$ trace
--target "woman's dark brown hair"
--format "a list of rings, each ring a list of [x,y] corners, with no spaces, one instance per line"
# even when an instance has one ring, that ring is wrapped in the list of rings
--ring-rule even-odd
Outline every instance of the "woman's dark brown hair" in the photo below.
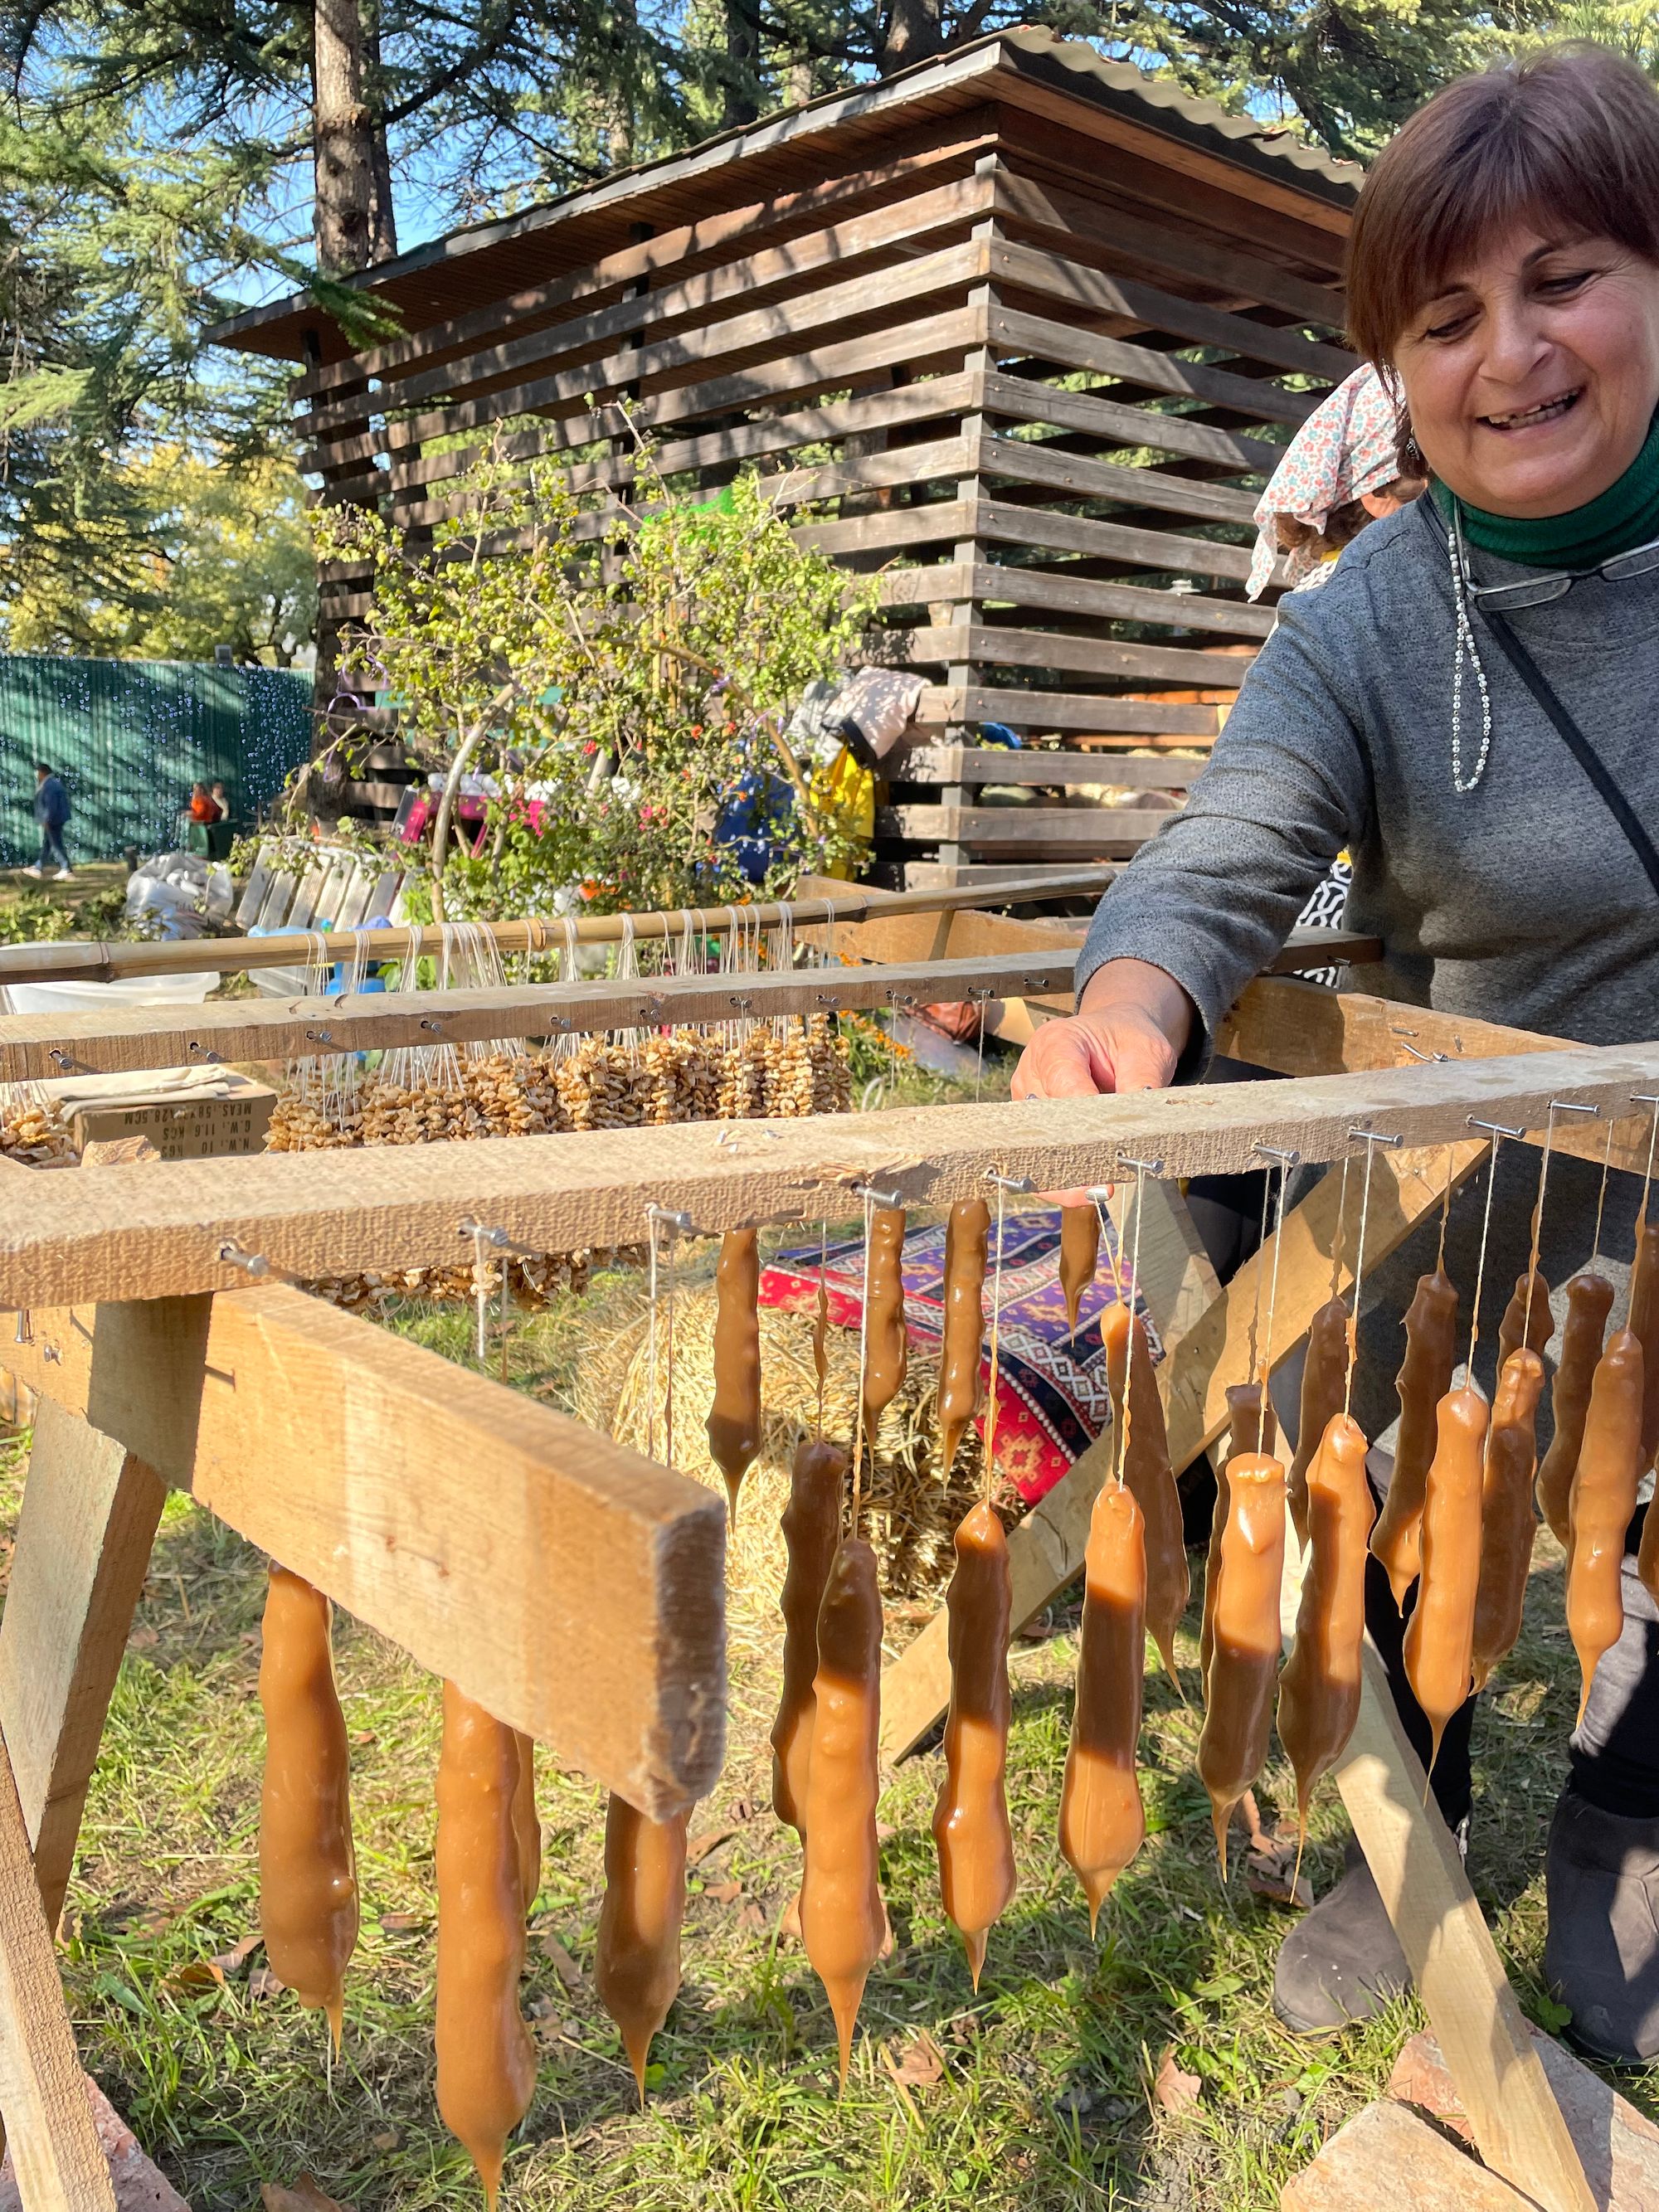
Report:
[[[1501,64],[1449,84],[1403,126],[1372,165],[1359,197],[1346,258],[1349,331],[1355,349],[1385,370],[1415,314],[1454,272],[1494,239],[1526,222],[1541,230],[1569,222],[1572,237],[1607,236],[1649,261],[1659,263],[1659,93],[1636,66],[1603,48],[1577,44],[1551,48],[1526,63]]]

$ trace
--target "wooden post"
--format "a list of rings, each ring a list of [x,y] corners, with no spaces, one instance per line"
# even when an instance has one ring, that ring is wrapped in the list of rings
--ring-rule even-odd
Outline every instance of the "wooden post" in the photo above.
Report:
[[[0,1742],[0,2101],[23,2212],[117,2212],[108,2167],[97,2136],[59,1981],[52,1938],[41,1906],[21,1808],[4,1745]]]
[[[0,1732],[7,1744],[47,1923],[56,1927],[72,1863],[85,1796],[134,1610],[143,1583],[165,1492],[154,1470],[76,1414],[46,1398],[39,1407],[3,1618],[0,1618]]]

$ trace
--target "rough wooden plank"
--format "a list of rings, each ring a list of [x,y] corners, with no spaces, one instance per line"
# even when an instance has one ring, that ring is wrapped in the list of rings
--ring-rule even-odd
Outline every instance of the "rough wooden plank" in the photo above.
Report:
[[[1181,1471],[1220,1434],[1229,1420],[1225,1387],[1245,1378],[1258,1280],[1269,1279],[1278,1235],[1241,1269],[1158,1370],[1173,1466]],[[1048,1602],[1081,1568],[1093,1503],[1109,1461],[1109,1433],[1085,1449],[1058,1483],[1009,1535],[1013,1620],[1023,1624]],[[1328,1297],[1341,1178],[1328,1176],[1285,1218],[1273,1342],[1275,1370],[1304,1337],[1315,1310]],[[1486,1154],[1483,1142],[1468,1142],[1429,1152],[1376,1152],[1364,1266],[1373,1268],[1440,1202],[1448,1173],[1461,1182]],[[950,1675],[945,1618],[941,1610],[883,1675],[882,1743],[886,1756],[901,1758],[929,1731],[949,1702]],[[1358,1247],[1357,1224],[1351,1221],[1346,1242]],[[1352,1284],[1351,1251],[1340,1280]]]
[[[884,764],[890,780],[921,782],[1074,787],[1102,786],[1177,791],[1189,789],[1208,762],[1203,754],[1184,759],[1176,756],[1115,757],[1073,751],[923,744],[913,749],[889,753]]]
[[[1073,392],[1031,380],[988,373],[978,397],[985,414],[1085,434],[1116,446],[1152,448],[1213,463],[1243,473],[1270,474],[1283,457],[1284,447],[1173,415],[1163,414],[1093,394]]]
[[[974,535],[988,542],[1001,542],[1030,548],[1116,558],[1133,565],[1180,574],[1194,574],[1243,581],[1248,577],[1251,556],[1247,547],[1188,538],[1176,532],[1139,529],[1126,525],[988,499],[978,503],[974,518]]]
[[[1355,1730],[1333,1775],[1459,2091],[1483,2160],[1546,2212],[1597,2212],[1582,2165],[1467,1877],[1455,1843],[1437,1810],[1425,1806],[1426,1787],[1421,1766],[1401,1726],[1381,1662],[1368,1644],[1364,1656],[1365,1685]]]
[[[1255,381],[1224,370],[1200,366],[1133,343],[1095,335],[1063,322],[1000,307],[991,312],[988,342],[1004,354],[1018,354],[1062,368],[1091,369],[1139,388],[1198,398],[1249,419],[1301,424],[1324,395],[1291,393],[1268,380]]]
[[[880,642],[896,647],[908,667],[963,660],[982,668],[1018,666],[1079,673],[1100,678],[1140,678],[1164,684],[1209,688],[1237,687],[1251,662],[1246,658],[1152,645],[1124,644],[1066,632],[1030,629],[976,622],[957,628],[931,624],[886,633]]]
[[[981,605],[1026,607],[1077,616],[1125,619],[1182,629],[1202,629],[1246,638],[1266,638],[1276,619],[1272,609],[1195,593],[1182,593],[1176,605],[1167,592],[1100,581],[1069,564],[1048,569],[976,562],[890,570],[881,579],[881,605],[890,607],[965,600]],[[1239,656],[1240,673],[1248,662]]]
[[[1045,851],[1065,847],[1112,853],[1133,850],[1158,833],[1172,817],[1170,811],[1119,807],[1080,806],[1069,810],[1017,805],[967,807],[914,804],[878,809],[877,834],[920,841],[945,841],[974,846],[1041,846]]]
[[[998,175],[997,212],[1061,237],[1075,253],[1079,246],[1102,249],[1115,260],[1135,263],[1164,277],[1178,274],[1231,295],[1243,293],[1311,324],[1340,332],[1346,324],[1346,304],[1339,289],[1308,282],[1273,262],[1251,255],[1230,240],[1224,246],[1168,222],[1155,223],[1005,167]]]
[[[1358,367],[1358,357],[1346,349],[1305,338],[1297,331],[1263,325],[1133,280],[1118,278],[1067,257],[1012,241],[1000,241],[994,249],[992,276],[1009,289],[1032,291],[1104,314],[1121,316],[1192,343],[1252,358],[1290,373],[1340,382]]]
[[[342,1052],[588,1032],[809,1013],[835,1007],[882,1007],[904,1003],[1070,988],[1072,962],[1061,950],[1042,957],[1009,954],[971,959],[895,964],[881,970],[800,969],[768,973],[517,986],[444,992],[392,992],[289,1000],[228,1000],[188,1006],[114,1006],[106,1011],[0,1016],[0,1081],[11,1082],[112,1070],[187,1067],[216,1060],[273,1061]]]
[[[546,1742],[558,1757],[660,1819],[704,1795],[720,1771],[724,1734],[724,1504],[702,1487],[508,1389],[296,1291],[275,1284],[220,1297],[34,1312],[34,1343],[0,1349],[30,1383],[139,1455],[166,1480],[507,1722]],[[154,1165],[44,1179],[92,1186],[164,1173]],[[452,1224],[450,1261],[472,1250]]]
[[[165,1492],[161,1478],[118,1443],[48,1397],[40,1402],[0,1633],[0,1729],[9,1751],[48,1924],[56,1927],[70,1873],[85,1797],[136,1605],[143,1587]]]
[[[1108,725],[1124,733],[1214,738],[1220,716],[1217,705],[1164,705],[1087,694],[971,685],[964,687],[928,686],[921,695],[912,720],[919,730],[966,722],[1000,721],[1013,727],[1049,732]]]
[[[1362,1155],[1366,1129],[1396,1136],[1404,1146],[1447,1148],[1462,1137],[1471,1115],[1541,1133],[1552,1099],[1568,1098],[1607,1109],[1629,1142],[1646,1144],[1650,1115],[1632,1099],[1659,1088],[1659,1045],[1535,1054],[1366,1073],[1098,1097],[945,1106],[764,1122],[718,1123],[263,1157],[215,1163],[213,1225],[202,1224],[199,1164],[164,1162],[91,1174],[19,1171],[0,1181],[0,1307],[40,1306],[112,1297],[155,1297],[236,1286],[237,1269],[219,1256],[228,1238],[299,1279],[374,1269],[453,1263],[463,1216],[482,1220],[535,1253],[639,1242],[651,1200],[684,1209],[705,1235],[756,1222],[848,1218],[855,1185],[898,1190],[904,1205],[937,1204],[982,1192],[988,1166],[1051,1190],[1103,1184],[1123,1157],[1161,1159],[1167,1176],[1242,1170],[1257,1164],[1261,1142],[1296,1148],[1310,1163]],[[1396,1218],[1379,1198],[1374,1215]]]
[[[41,1909],[24,1820],[9,1759],[0,1745],[0,2106],[24,2212],[117,2212],[109,2172],[82,2086],[82,2072],[63,1996],[50,1930]]]
[[[1184,514],[1205,520],[1249,525],[1257,495],[1153,468],[1048,449],[1042,441],[987,435],[978,442],[979,470],[987,476],[1046,489],[1081,499],[1104,499]]]

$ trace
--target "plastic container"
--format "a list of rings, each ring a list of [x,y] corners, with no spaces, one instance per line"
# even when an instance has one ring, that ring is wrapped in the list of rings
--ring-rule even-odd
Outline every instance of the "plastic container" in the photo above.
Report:
[[[139,976],[104,982],[67,979],[44,982],[11,982],[5,987],[13,1010],[17,1013],[91,1012],[100,1007],[201,1003],[221,980],[218,971],[191,971],[159,975]]]

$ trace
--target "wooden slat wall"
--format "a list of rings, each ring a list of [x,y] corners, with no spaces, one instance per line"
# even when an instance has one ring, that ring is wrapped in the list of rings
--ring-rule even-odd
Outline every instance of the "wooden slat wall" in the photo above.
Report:
[[[563,457],[598,533],[605,499],[629,478],[616,401],[628,392],[672,476],[708,489],[757,465],[802,539],[856,572],[882,571],[879,657],[927,678],[911,753],[899,763],[878,820],[884,874],[939,877],[1010,861],[1066,864],[1130,852],[1182,799],[1250,660],[1273,614],[1243,601],[1258,488],[1296,426],[1353,363],[1340,344],[1341,214],[1288,178],[1267,189],[1238,167],[1235,191],[1151,135],[1131,149],[1084,99],[1000,97],[994,76],[981,106],[900,123],[872,167],[866,141],[848,141],[848,171],[769,198],[732,165],[729,209],[665,229],[593,263],[299,378],[295,399],[325,498],[373,499],[416,534],[459,510],[452,486],[470,451]],[[1177,756],[1149,799],[1143,775],[1125,771],[1120,805],[1101,754],[1132,749]],[[1001,776],[998,754],[975,742],[988,721],[1056,752]],[[367,611],[366,579],[346,570],[324,579],[324,620],[337,624]]]

